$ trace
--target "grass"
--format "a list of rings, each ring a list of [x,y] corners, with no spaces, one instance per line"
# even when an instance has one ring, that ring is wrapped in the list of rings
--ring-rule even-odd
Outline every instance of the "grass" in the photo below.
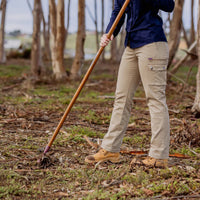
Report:
[[[115,74],[112,74],[102,73],[100,74],[96,74],[92,75],[94,74],[91,75],[91,79],[96,80],[106,80],[107,79],[116,80],[116,78]]]
[[[149,139],[150,138],[145,135],[139,135],[135,134],[133,138],[133,136],[129,137],[130,136],[126,136],[123,138],[123,142],[128,144],[131,145],[138,144],[138,148],[139,146],[142,150],[144,148],[144,144],[147,144],[145,143],[150,142]]]
[[[111,114],[105,115],[107,114],[103,113],[96,112],[93,110],[89,110],[86,115],[81,115],[81,118],[84,120],[88,121],[89,123],[101,125],[105,124],[109,124],[111,116]]]
[[[69,130],[69,132],[72,138],[74,135],[84,136],[85,135],[89,137],[91,137],[98,138],[96,137],[102,138],[103,134],[101,132],[97,132],[91,129],[92,128],[77,126],[73,126],[68,128]]]
[[[176,149],[174,149],[170,152],[173,153],[178,153],[186,155],[193,157],[194,157],[197,155],[193,153],[189,147],[190,146],[187,146],[183,145],[182,148]],[[199,152],[200,154],[200,148],[196,148],[192,150],[198,154]]]
[[[97,97],[100,96],[100,92],[92,90],[88,91],[88,89],[83,89],[83,90],[80,95],[78,101],[83,102],[88,102],[88,101],[92,103],[93,102],[102,102],[104,101],[100,98]]]
[[[35,171],[33,175],[38,178],[32,181],[31,180],[31,176],[22,176],[15,172],[4,171],[4,176],[1,172],[0,178],[5,180],[4,185],[0,187],[1,197],[7,199],[12,196],[20,196],[26,199],[29,195],[33,197],[39,195],[44,195],[46,188],[54,185],[54,189],[51,194],[54,195],[59,189],[63,187],[63,192],[73,195],[75,196],[69,199],[76,199],[79,197],[74,193],[82,188],[86,189],[84,194],[83,199],[105,199],[109,196],[109,199],[125,199],[138,196],[145,198],[147,190],[152,192],[152,194],[157,195],[164,192],[169,193],[173,191],[175,195],[186,195],[192,190],[194,191],[198,189],[200,185],[191,178],[184,178],[183,174],[178,173],[180,177],[181,175],[181,180],[177,181],[172,179],[173,176],[177,176],[177,172],[181,170],[174,167],[171,171],[164,169],[159,171],[155,170],[150,170],[149,172],[145,172],[140,169],[136,170],[135,173],[125,175],[120,179],[127,184],[123,185],[118,189],[114,191],[111,188],[110,190],[103,188],[110,183],[118,177],[124,172],[129,170],[125,164],[118,171],[114,166],[109,166],[107,170],[97,170],[89,169],[85,170],[81,169],[68,169],[67,171],[62,168],[58,168],[56,172],[51,171],[47,171],[45,174],[41,171]],[[32,187],[28,188],[23,187],[30,180],[32,184]],[[43,177],[46,181],[39,181],[39,176]],[[155,176],[161,177],[154,181]]]
[[[187,76],[190,66],[181,66],[181,68],[179,69],[175,75],[177,76],[175,77],[178,77],[183,80],[186,81]],[[196,76],[198,69],[198,67],[197,66],[193,66],[193,67],[190,74],[188,81],[188,84],[194,86],[196,85],[196,79],[194,77]],[[176,79],[177,78],[172,77],[172,80],[180,83],[182,82]]]
[[[5,66],[1,65],[0,65],[0,77],[7,78],[12,77],[21,76],[21,74],[27,72],[29,70],[29,66],[12,65]]]
[[[61,131],[63,130],[61,129],[60,133],[54,142],[55,146],[67,146],[67,145],[69,142],[74,143],[85,142],[85,138],[84,140],[83,136],[87,136],[93,138],[101,138],[105,135],[103,133],[99,132],[87,127],[75,126],[68,126],[65,131]]]
[[[38,148],[45,145],[52,136],[54,130],[62,115],[65,108],[71,99],[77,87],[78,81],[73,84],[65,84],[53,85],[41,84],[29,90],[25,90],[19,86],[10,91],[2,92],[0,98],[1,105],[0,109],[5,108],[5,112],[0,113],[0,147],[0,199],[7,199],[83,199],[87,200],[100,199],[111,199],[115,200],[120,199],[145,199],[156,198],[160,196],[164,198],[183,195],[188,196],[198,193],[200,188],[199,175],[199,157],[190,151],[192,150],[199,154],[200,148],[197,146],[189,148],[188,144],[181,144],[177,143],[169,149],[171,153],[182,153],[191,157],[188,159],[178,159],[179,164],[168,169],[146,168],[142,166],[130,166],[130,161],[135,156],[129,155],[123,155],[123,160],[120,164],[102,163],[96,166],[92,165],[85,165],[84,160],[85,156],[96,151],[85,142],[84,135],[91,138],[102,139],[109,125],[113,104],[113,100],[102,99],[98,96],[109,95],[114,95],[114,88],[106,88],[106,92],[98,88],[90,87],[84,88],[65,123],[56,138],[51,149],[47,155],[51,157],[52,161],[52,165],[46,169],[38,168],[36,157],[42,156],[38,152]],[[134,125],[127,132],[123,141],[127,147],[131,148],[135,147],[143,149],[149,148],[150,136],[150,124],[147,120],[147,107],[145,102],[136,102],[129,123]],[[185,107],[187,103],[186,97],[180,102],[176,100],[177,96],[171,90],[169,95],[174,95],[170,101],[170,106],[181,111],[177,114],[173,112],[170,117],[181,120],[186,117],[191,118],[191,113],[187,113]],[[7,67],[1,66],[0,77],[8,81],[7,85],[27,69],[20,66],[11,66]],[[185,128],[182,124],[172,123],[173,134],[176,134],[180,128]],[[107,81],[115,81],[110,74],[103,72],[101,78]],[[139,89],[136,93],[136,97],[144,97],[144,92]],[[187,120],[187,125],[193,127],[195,121]],[[99,72],[93,76],[96,82],[101,74]],[[196,119],[196,124],[200,123],[199,119]],[[2,81],[2,88],[6,84]]]

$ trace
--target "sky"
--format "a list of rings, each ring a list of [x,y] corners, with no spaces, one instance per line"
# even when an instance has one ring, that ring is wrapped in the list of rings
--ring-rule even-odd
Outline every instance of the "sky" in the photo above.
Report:
[[[27,0],[8,0],[7,10],[6,21],[6,25],[5,29],[7,33],[12,31],[15,30],[20,30],[24,33],[32,33],[33,21],[32,13],[31,13],[27,3]],[[71,0],[70,15],[70,22],[69,31],[74,33],[77,29],[77,21],[78,23],[77,14],[78,0]],[[86,29],[89,30],[94,30],[94,24],[89,15],[87,9],[89,9],[94,16],[94,0],[86,0]],[[190,4],[191,0],[185,0],[184,11],[183,19],[185,28],[190,28]],[[112,8],[111,1],[112,0],[105,0],[105,28],[109,20]],[[42,0],[43,8],[45,15],[45,17],[47,17],[48,9],[48,0]],[[195,7],[194,5],[195,11],[194,17],[195,19],[195,24],[196,26],[197,22],[198,0],[195,0]],[[99,21],[99,31],[100,29],[101,10],[100,8],[97,12]],[[97,1],[99,7],[101,8],[101,0]],[[33,8],[33,4],[34,0],[29,0]],[[65,4],[67,5],[68,0],[65,0]]]

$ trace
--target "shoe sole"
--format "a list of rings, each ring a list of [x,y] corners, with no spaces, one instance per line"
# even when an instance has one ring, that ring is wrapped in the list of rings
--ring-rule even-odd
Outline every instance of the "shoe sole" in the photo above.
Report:
[[[139,160],[135,159],[136,160],[131,160],[133,161],[129,164],[133,165],[137,165],[149,167],[158,168],[168,168],[168,163],[166,164],[162,164],[150,163],[148,164],[143,162],[143,160]]]
[[[117,163],[122,162],[120,160],[120,156],[119,158],[108,158],[97,161],[96,160],[92,161],[94,160],[90,160],[86,158],[85,161],[86,163],[90,163],[90,164],[94,163],[101,162],[109,161],[113,163]]]

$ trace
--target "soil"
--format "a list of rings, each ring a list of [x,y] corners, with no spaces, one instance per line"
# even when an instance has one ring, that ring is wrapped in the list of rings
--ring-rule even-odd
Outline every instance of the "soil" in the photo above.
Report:
[[[158,191],[146,188],[148,186],[142,182],[136,186],[127,181],[126,176],[136,176],[132,174],[141,172],[149,174],[151,169],[128,167],[134,156],[128,153],[123,154],[123,162],[110,169],[111,163],[102,163],[97,166],[84,164],[84,158],[89,154],[93,153],[97,150],[90,146],[80,133],[83,129],[92,131],[97,134],[87,135],[96,142],[106,133],[109,125],[109,116],[111,115],[113,104],[113,94],[115,90],[118,65],[110,63],[106,64],[99,63],[91,76],[81,94],[83,96],[95,91],[100,95],[89,97],[83,100],[80,96],[71,111],[64,124],[58,136],[46,156],[42,157],[44,148],[51,137],[66,107],[63,102],[56,101],[54,96],[37,95],[33,91],[41,85],[51,91],[55,91],[60,89],[61,85],[67,87],[70,85],[75,90],[79,82],[56,83],[52,81],[41,83],[30,88],[24,86],[26,79],[23,75],[16,77],[1,77],[0,82],[1,87],[0,108],[0,164],[1,168],[0,179],[0,188],[2,188],[2,194],[0,198],[7,199],[48,199],[52,198],[57,199],[91,199],[111,199],[108,197],[104,197],[96,192],[104,188],[104,192],[109,192],[110,197],[122,190],[119,188],[125,188],[121,195],[124,199],[156,196],[160,195],[166,197],[180,196],[194,198],[195,195],[200,198],[200,194],[198,188],[200,181],[200,123],[199,114],[190,112],[192,107],[195,95],[195,86],[191,86],[183,87],[183,85],[174,81],[168,83],[166,92],[167,96],[167,102],[169,109],[171,129],[171,138],[170,153],[176,156],[170,158],[171,166],[175,166],[179,169],[184,170],[179,175],[171,172],[170,178],[164,178],[171,183],[177,181],[181,183],[186,180],[187,176],[192,178],[197,185],[191,186],[188,190],[178,193],[175,184],[171,188]],[[150,119],[143,89],[140,85],[133,101],[132,118],[125,135],[126,139],[121,148],[127,152],[134,150],[148,152],[151,134]],[[29,65],[29,60],[11,60],[8,65]],[[90,174],[92,170],[94,174],[98,177],[98,171],[105,173],[110,174],[111,179],[107,178],[101,175],[98,181]],[[148,179],[150,182],[156,179],[158,184],[162,181],[158,171],[156,170],[153,178]],[[44,106],[40,106],[52,99],[54,105]],[[9,188],[9,181],[12,187],[19,184],[15,191]],[[128,170],[125,174],[121,173],[123,168]],[[23,100],[16,104],[18,98]],[[145,191],[141,194],[135,190]],[[115,175],[114,172],[118,172],[122,174]],[[133,190],[128,190],[129,184]],[[103,74],[109,75],[102,78]],[[19,180],[23,184],[17,183]],[[14,180],[15,184],[11,181]]]

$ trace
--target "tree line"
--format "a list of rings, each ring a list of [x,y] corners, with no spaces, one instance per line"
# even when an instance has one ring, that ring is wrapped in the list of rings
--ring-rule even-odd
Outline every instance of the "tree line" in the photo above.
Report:
[[[41,0],[34,0],[34,5],[32,9],[29,0],[26,0],[33,16],[33,30],[32,37],[31,60],[31,73],[34,78],[39,78],[46,74],[47,72],[44,62],[44,60],[51,60],[53,77],[57,80],[64,80],[68,78],[75,79],[80,77],[81,73],[81,68],[84,62],[84,45],[86,37],[85,19],[85,15],[87,11],[95,26],[96,44],[97,51],[99,48],[100,35],[104,34],[105,28],[104,16],[105,8],[105,0],[101,0],[101,8],[97,7],[97,0],[94,0],[94,16],[89,7],[86,6],[86,0],[78,0],[78,26],[76,42],[75,56],[70,70],[70,74],[67,75],[64,64],[64,51],[69,29],[70,15],[70,8],[71,0],[66,1],[64,0],[49,0],[48,4],[49,8],[48,17],[45,21]],[[189,32],[185,29],[183,21],[183,9],[185,0],[175,0],[175,8],[173,14],[168,14],[167,20],[163,24],[164,29],[168,37],[169,49],[168,79],[174,76],[174,75],[187,59],[193,60],[191,68],[196,64],[198,64],[197,83],[197,87],[196,96],[193,108],[193,111],[197,111],[200,112],[200,62],[196,59],[200,57],[200,0],[198,2],[199,7],[198,14],[198,24],[197,31],[195,31],[194,18],[194,0],[190,0],[191,18],[191,26]],[[6,9],[8,0],[1,0],[0,9],[1,15],[0,38],[0,63],[6,63],[6,56],[4,47],[5,33],[5,27]],[[114,39],[111,44],[110,53],[110,60],[113,62],[118,62],[124,49],[122,48],[125,35],[125,26],[123,26],[118,41]],[[187,47],[185,51],[186,55],[174,64],[173,61],[178,50],[181,39],[185,41]],[[101,11],[101,33],[99,33],[98,28],[97,9]],[[41,36],[43,37],[44,43],[43,49],[41,43]],[[101,61],[105,61],[104,52],[101,57]],[[110,0],[113,6],[114,8],[114,0]],[[65,7],[67,7],[67,13],[65,13]],[[66,19],[68,23],[64,23]]]

